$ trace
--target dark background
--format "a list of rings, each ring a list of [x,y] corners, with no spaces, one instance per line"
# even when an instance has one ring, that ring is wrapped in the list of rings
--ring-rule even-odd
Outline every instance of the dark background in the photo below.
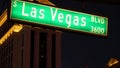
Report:
[[[120,59],[120,39],[119,41],[120,35],[120,4],[119,0],[97,0],[93,1],[87,0],[49,0],[52,2],[58,7],[60,7],[66,9],[82,12],[99,15],[102,16],[108,17],[108,36],[105,38],[97,36],[90,35],[82,33],[78,33],[70,32],[63,31],[62,38],[62,68],[105,68],[105,66],[110,58],[112,57],[118,59]],[[0,0],[0,14],[4,11],[7,6],[7,4],[10,2],[6,2],[9,0]]]
[[[119,40],[120,36],[120,32],[119,28],[120,24],[119,18],[120,20],[120,2],[118,1],[116,2],[115,0],[111,1],[105,0],[98,0],[92,1],[86,0],[80,1],[82,0],[60,0],[54,1],[56,0],[50,0],[58,6],[64,8],[77,11],[93,14],[104,16],[108,17],[109,21],[108,22],[109,26],[108,27],[108,36],[107,38],[103,38],[80,33],[67,32],[63,32],[62,39],[62,68],[105,68],[105,66],[111,57],[118,59],[120,58],[120,45]]]

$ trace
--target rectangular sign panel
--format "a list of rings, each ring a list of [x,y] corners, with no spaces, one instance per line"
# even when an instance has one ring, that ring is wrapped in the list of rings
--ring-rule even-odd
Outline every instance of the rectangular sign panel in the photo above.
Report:
[[[13,0],[11,5],[11,9],[10,18],[13,19],[18,20],[25,21],[33,23],[36,23],[41,25],[45,25],[53,27],[57,27],[60,28],[73,30],[78,31],[85,32],[89,33],[94,34],[105,36],[107,36],[107,30],[108,22],[108,18],[100,16],[88,14],[85,13],[72,11],[59,8],[49,6],[38,4],[22,1]]]

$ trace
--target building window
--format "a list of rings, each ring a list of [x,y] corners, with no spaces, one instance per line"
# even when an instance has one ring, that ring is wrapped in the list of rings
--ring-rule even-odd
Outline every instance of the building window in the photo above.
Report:
[[[52,59],[51,57],[52,61],[52,68],[55,68],[55,64],[56,66],[55,61],[56,57],[55,56],[56,52],[55,54],[56,44],[56,35],[54,33],[52,36]]]
[[[30,52],[31,50],[30,54],[31,52],[30,57],[30,68],[34,68],[34,41],[35,43],[34,39],[35,41],[34,36],[35,38],[34,34],[35,36],[35,31],[31,30],[31,45]]]
[[[47,56],[46,58],[47,46],[47,33],[43,32],[41,32],[40,35],[40,46],[39,51],[40,49],[39,54],[40,52],[39,57],[40,57],[39,60],[40,65],[39,68],[46,68],[46,64]]]

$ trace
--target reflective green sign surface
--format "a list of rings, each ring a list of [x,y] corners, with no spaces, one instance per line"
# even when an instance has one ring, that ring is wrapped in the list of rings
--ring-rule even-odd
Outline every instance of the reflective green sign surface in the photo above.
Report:
[[[108,19],[105,17],[93,15],[79,12],[72,11],[58,8],[44,5],[31,3],[30,2],[20,1],[12,1],[11,8],[10,18],[13,19],[25,21],[35,23],[42,25],[45,25],[55,27],[67,29],[78,31],[85,32],[93,34],[101,35],[106,36],[107,34]]]

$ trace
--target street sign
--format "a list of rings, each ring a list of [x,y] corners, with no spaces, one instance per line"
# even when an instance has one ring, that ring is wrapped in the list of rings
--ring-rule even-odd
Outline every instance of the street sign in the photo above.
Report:
[[[67,10],[59,8],[49,6],[38,4],[22,1],[12,0],[11,8],[10,19],[20,20],[21,21],[25,21],[38,24],[42,25],[46,25],[48,26],[61,28],[66,29],[78,31],[85,32],[89,33],[94,34],[105,36],[107,36],[107,30],[108,22],[108,18],[100,16],[88,14],[80,12],[70,11],[72,10]]]

